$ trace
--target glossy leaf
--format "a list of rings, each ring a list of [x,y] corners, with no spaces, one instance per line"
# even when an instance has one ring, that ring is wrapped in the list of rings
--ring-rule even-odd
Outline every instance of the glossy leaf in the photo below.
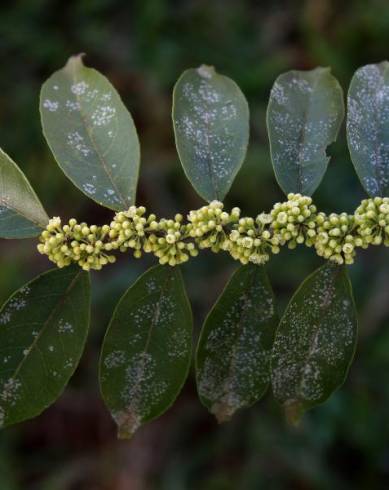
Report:
[[[256,265],[246,265],[239,268],[234,274],[208,316],[201,332],[196,359],[198,389],[201,401],[217,418],[219,422],[227,421],[237,410],[251,405],[261,398],[267,389],[270,378],[270,355],[277,318],[273,293],[264,268]]]
[[[389,197],[389,62],[385,61],[378,64],[367,65],[357,70],[351,82],[348,95],[347,136],[352,161],[363,186],[368,194],[372,197],[376,196]]]
[[[300,193],[304,195],[312,195],[320,183],[325,173],[329,160],[326,151],[328,145],[335,141],[344,116],[344,109],[343,92],[338,82],[331,74],[329,68],[317,68],[310,71],[291,71],[279,76],[272,87],[267,113],[267,124],[270,143],[272,161],[278,183],[285,193]]]
[[[192,340],[192,315],[179,269],[167,266],[159,266],[152,268],[139,278],[135,284],[128,289],[117,305],[104,340],[100,362],[100,379],[102,395],[118,426],[120,438],[129,438],[144,423],[157,417],[167,410],[175,400],[187,377],[191,358]]]
[[[217,200],[223,200],[230,188],[236,175],[244,160],[247,148],[249,135],[249,111],[247,101],[237,85],[229,78],[219,74],[212,67],[203,65],[197,69],[190,69],[184,72],[177,82],[173,94],[173,120],[177,150],[186,175],[199,195],[208,201]]]
[[[95,70],[84,66],[80,56],[70,58],[66,66],[52,75],[43,85],[41,93],[40,108],[44,135],[59,165],[72,182],[89,197],[102,205],[115,210],[123,210],[134,204],[139,170],[140,151],[138,138],[132,118],[115,90],[106,78]]]
[[[24,238],[33,237],[39,235],[48,222],[48,217],[39,200],[24,174],[8,155],[0,149],[0,238]]]
[[[327,263],[307,278],[294,295],[286,309],[276,333],[272,357],[272,384],[274,395],[284,406],[291,420],[298,420],[304,411],[325,401],[344,381],[354,354],[357,337],[357,320],[351,285],[345,267]]]
[[[90,294],[89,275],[75,266],[62,269],[54,269],[39,276],[14,293],[0,310],[0,427],[7,426],[33,417],[39,414],[59,397],[76,368],[84,348],[89,324]]]

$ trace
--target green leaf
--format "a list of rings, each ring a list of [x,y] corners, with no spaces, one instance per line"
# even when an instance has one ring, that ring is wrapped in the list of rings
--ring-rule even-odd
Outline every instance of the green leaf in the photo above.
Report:
[[[219,422],[227,421],[238,409],[250,406],[262,397],[268,386],[270,378],[270,355],[277,318],[273,293],[264,267],[253,265],[244,265],[236,271],[220,297],[207,317],[201,333],[196,357],[198,390],[202,403],[215,415]]]
[[[348,95],[347,133],[348,144],[352,160],[361,182],[367,193],[371,196],[389,197],[389,62],[385,61],[378,64],[367,65],[357,70],[352,79]]]
[[[179,269],[167,266],[156,266],[145,273],[126,292],[117,305],[104,340],[100,362],[100,379],[102,395],[119,428],[119,438],[129,438],[144,423],[158,417],[172,405],[187,378],[191,358],[192,342],[192,315]]]
[[[288,417],[296,422],[304,411],[323,402],[344,382],[355,351],[357,336],[357,317],[351,287],[346,268],[329,262],[318,269],[305,280],[292,298],[282,318],[275,337],[272,356],[272,384],[274,395],[285,407]]]
[[[184,72],[176,83],[173,94],[173,120],[176,144],[180,159],[186,175],[199,195],[208,201],[217,200],[223,200],[232,185],[233,181],[243,162],[247,148],[249,136],[249,111],[247,101],[236,83],[229,78],[218,74],[213,67],[203,65],[196,69],[190,69]]]
[[[33,417],[39,414],[59,397],[76,368],[84,348],[89,324],[90,294],[89,275],[75,266],[62,269],[54,269],[39,276],[14,293],[0,310],[0,426],[4,427]]]
[[[335,141],[344,116],[344,109],[343,92],[338,82],[331,74],[329,68],[317,68],[310,71],[291,71],[279,76],[272,87],[267,113],[267,123],[270,145],[272,162],[277,180],[284,193],[299,193],[311,196],[320,183],[325,173],[329,160],[325,150],[329,144]]]
[[[48,222],[48,217],[39,200],[24,174],[6,153],[0,149],[0,238],[24,238],[33,237],[39,235]]]
[[[106,78],[95,70],[84,66],[80,56],[70,58],[66,66],[52,75],[44,84],[41,91],[40,109],[44,135],[59,165],[72,182],[89,197],[102,205],[115,210],[125,210],[135,202],[140,156],[139,142],[132,118],[115,90]]]

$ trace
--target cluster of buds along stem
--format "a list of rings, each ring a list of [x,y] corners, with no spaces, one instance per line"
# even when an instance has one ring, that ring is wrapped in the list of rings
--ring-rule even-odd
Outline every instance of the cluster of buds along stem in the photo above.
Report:
[[[285,203],[276,203],[271,211],[272,224],[271,225],[275,235],[279,237],[280,244],[287,244],[288,248],[293,249],[299,244],[305,243],[309,246],[313,245],[316,235],[316,224],[315,220],[317,212],[316,206],[312,204],[312,198],[292,193],[287,195],[288,199]]]
[[[272,254],[277,254],[283,245],[293,248],[300,244],[314,247],[318,255],[340,264],[352,264],[358,247],[367,248],[369,244],[389,246],[389,198],[375,198],[363,200],[353,215],[318,212],[310,197],[290,193],[286,202],[275,204],[269,213],[261,213],[254,219],[250,217],[241,217],[239,208],[233,208],[229,213],[224,210],[223,202],[215,201],[189,213],[186,222],[180,213],[172,219],[157,219],[154,213],[147,216],[144,206],[132,206],[126,211],[116,213],[110,225],[90,226],[72,219],[63,226],[60,218],[52,218],[39,239],[38,250],[61,268],[75,262],[85,270],[96,269],[115,261],[114,251],[132,251],[135,258],[140,258],[143,253],[152,253],[158,258],[160,263],[174,266],[185,262],[198,254],[198,250],[208,248],[215,252],[226,251],[235,259],[243,263],[265,264]]]
[[[280,250],[279,246],[280,242],[277,236],[273,234],[269,226],[271,222],[271,216],[264,213],[257,216],[255,220],[249,217],[241,218],[238,223],[231,232],[229,236],[229,240],[226,249],[234,259],[239,260],[242,264],[246,264],[250,262],[260,265],[266,263],[270,257],[270,253],[276,254]]]
[[[355,225],[354,216],[344,213],[338,214],[332,213],[328,216],[323,213],[319,213],[316,218],[317,228],[316,227],[317,236],[314,244],[317,254],[338,264],[353,264],[356,252],[354,248],[363,246],[361,238],[354,233],[355,229]]]
[[[376,198],[363,200],[355,212],[355,224],[358,228],[358,233],[362,241],[365,248],[369,245],[379,245],[383,243],[385,246],[389,246],[389,198],[374,197]]]
[[[100,227],[95,225],[89,226],[85,223],[78,224],[75,219],[70,219],[68,223],[62,226],[60,217],[55,217],[50,220],[46,228],[40,236],[40,242],[37,247],[39,252],[48,256],[51,261],[55,263],[60,268],[76,263],[85,270],[95,269],[99,270],[106,264],[115,262],[116,258],[108,252],[112,249],[109,240],[110,227],[106,225]]]
[[[238,222],[240,215],[240,208],[233,208],[229,214],[223,210],[224,204],[219,201],[212,201],[210,204],[194,211],[190,211],[188,218],[188,223],[187,227],[188,235],[197,242],[200,249],[209,248],[215,253],[226,249],[226,242],[228,242],[230,226]]]

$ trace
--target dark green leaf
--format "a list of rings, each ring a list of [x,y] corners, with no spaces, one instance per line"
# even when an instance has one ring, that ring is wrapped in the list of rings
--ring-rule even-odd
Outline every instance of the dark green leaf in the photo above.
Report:
[[[244,265],[237,270],[208,316],[201,332],[196,359],[198,391],[202,402],[217,418],[221,422],[229,419],[238,409],[249,406],[261,398],[267,388],[270,378],[270,354],[277,318],[273,293],[264,267],[253,265]]]
[[[357,70],[352,79],[349,90],[348,97],[347,138],[352,160],[361,182],[367,193],[371,196],[389,197],[389,62],[385,61],[378,64],[367,65]]]
[[[75,266],[62,269],[52,270],[39,276],[14,293],[0,310],[0,426],[7,426],[33,417],[39,414],[59,397],[77,366],[85,344],[89,324],[90,294],[89,275]]]
[[[34,191],[23,173],[7,154],[0,149],[0,238],[23,238],[38,236],[49,221],[47,215]]]
[[[117,305],[104,340],[100,362],[100,378],[102,395],[119,428],[119,438],[129,438],[144,423],[159,416],[169,408],[176,398],[186,379],[191,359],[192,339],[192,315],[179,269],[167,266],[158,266],[151,269],[141,276],[133,286],[129,288]]]
[[[272,87],[267,113],[267,124],[271,150],[272,161],[278,183],[285,193],[299,193],[310,196],[317,188],[325,173],[329,160],[326,153],[326,149],[331,142],[335,141],[344,116],[344,109],[343,92],[338,82],[331,74],[329,68],[317,68],[310,71],[291,71],[279,76]]]
[[[272,356],[272,384],[274,395],[284,406],[291,420],[297,420],[304,411],[325,401],[344,381],[354,354],[357,336],[357,317],[351,287],[346,268],[328,262],[307,278],[294,295],[286,309],[276,333]]]
[[[249,111],[246,99],[236,84],[230,79],[215,72],[214,68],[204,65],[196,69],[190,69],[184,72],[177,82],[173,94],[173,120],[177,150],[186,175],[200,196],[209,201],[223,199],[229,190],[237,173],[243,162],[246,153],[249,135]]]
[[[70,58],[66,66],[52,75],[42,87],[40,106],[44,135],[58,163],[64,172],[80,190],[98,203],[115,210],[123,210],[134,204],[139,170],[140,151],[138,139],[132,118],[115,90],[106,78],[94,69],[86,68],[79,56]]]

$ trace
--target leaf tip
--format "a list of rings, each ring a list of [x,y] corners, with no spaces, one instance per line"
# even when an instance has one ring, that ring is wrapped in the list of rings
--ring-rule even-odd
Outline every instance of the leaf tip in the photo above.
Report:
[[[213,66],[202,64],[196,70],[199,76],[205,79],[211,79],[215,74],[215,69]]]
[[[83,60],[82,62],[83,57],[87,54],[83,53],[79,53],[79,54],[71,56],[68,60],[65,67],[65,70],[73,71],[81,66],[83,66]]]

